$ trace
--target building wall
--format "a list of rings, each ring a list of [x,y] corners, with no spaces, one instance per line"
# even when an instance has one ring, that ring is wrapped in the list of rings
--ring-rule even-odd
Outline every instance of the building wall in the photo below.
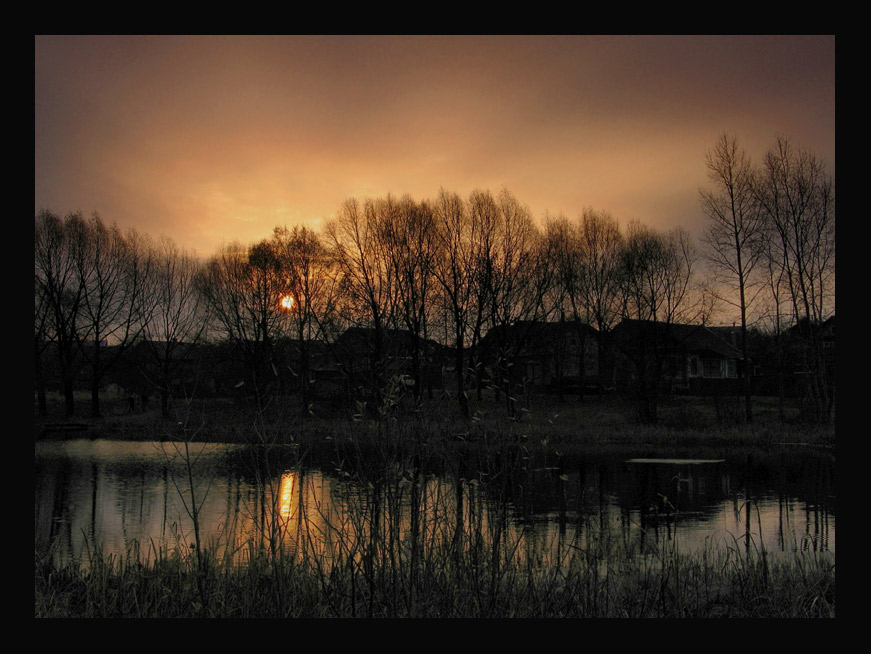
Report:
[[[734,379],[738,378],[737,371],[737,362],[734,360],[729,360],[721,358],[707,357],[702,357],[691,353],[687,358],[687,378]]]

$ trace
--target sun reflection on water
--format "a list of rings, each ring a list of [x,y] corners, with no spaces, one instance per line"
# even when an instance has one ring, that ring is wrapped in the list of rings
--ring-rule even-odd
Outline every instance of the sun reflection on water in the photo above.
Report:
[[[296,485],[296,473],[287,470],[281,477],[279,493],[279,504],[278,509],[281,519],[286,522],[290,521],[294,516],[297,508],[294,504],[294,492]]]

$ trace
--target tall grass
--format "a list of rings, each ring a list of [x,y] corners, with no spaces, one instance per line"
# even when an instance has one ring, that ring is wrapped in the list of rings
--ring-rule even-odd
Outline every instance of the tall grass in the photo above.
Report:
[[[244,564],[218,561],[204,569],[186,552],[167,552],[145,565],[135,558],[94,557],[87,569],[70,566],[57,567],[43,554],[36,554],[35,617],[835,617],[834,558],[830,555],[797,550],[791,558],[770,561],[739,549],[711,550],[689,556],[672,551],[644,557],[620,549],[618,540],[588,548],[566,547],[558,563],[516,556],[517,543],[479,540],[473,532],[459,549],[453,541],[424,543],[414,554],[414,545],[398,542],[385,530],[373,544],[350,537],[340,542],[328,564],[311,549],[304,548],[294,556],[273,556],[268,550],[252,547]]]

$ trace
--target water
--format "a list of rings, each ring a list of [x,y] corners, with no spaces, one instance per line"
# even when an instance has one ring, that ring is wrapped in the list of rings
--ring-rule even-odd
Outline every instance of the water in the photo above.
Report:
[[[835,552],[834,455],[804,447],[730,453],[726,458],[681,456],[664,459],[630,450],[577,456],[554,465],[531,467],[511,476],[416,474],[414,470],[395,470],[389,479],[359,479],[330,465],[270,466],[274,472],[246,464],[249,454],[233,445],[193,444],[187,453],[171,443],[83,441],[40,442],[36,447],[35,528],[37,545],[51,544],[58,562],[75,561],[85,565],[95,548],[105,555],[153,558],[156,552],[195,547],[194,511],[201,526],[200,541],[215,552],[242,561],[253,546],[270,542],[270,534],[289,551],[302,547],[328,564],[337,552],[365,546],[376,530],[392,524],[390,534],[401,542],[412,534],[427,547],[499,534],[516,557],[552,562],[567,546],[582,550],[594,536],[615,538],[632,551],[644,554],[668,544],[689,551],[713,548],[763,549],[773,555],[798,549]]]

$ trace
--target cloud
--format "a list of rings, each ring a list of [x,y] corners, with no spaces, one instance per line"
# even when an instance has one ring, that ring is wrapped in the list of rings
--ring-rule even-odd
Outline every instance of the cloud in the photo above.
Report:
[[[779,132],[791,136],[834,162],[834,37],[188,37],[36,37],[36,209],[99,211],[105,218],[149,232],[164,233],[206,255],[227,239],[251,240],[268,234],[277,222],[315,222],[336,212],[346,197],[409,193],[418,198],[435,196],[441,186],[465,195],[474,188],[508,188],[540,218],[547,211],[576,215],[586,206],[609,210],[622,219],[638,218],[659,224],[698,219],[697,186],[704,182],[704,152],[723,130],[734,131],[757,157]]]

